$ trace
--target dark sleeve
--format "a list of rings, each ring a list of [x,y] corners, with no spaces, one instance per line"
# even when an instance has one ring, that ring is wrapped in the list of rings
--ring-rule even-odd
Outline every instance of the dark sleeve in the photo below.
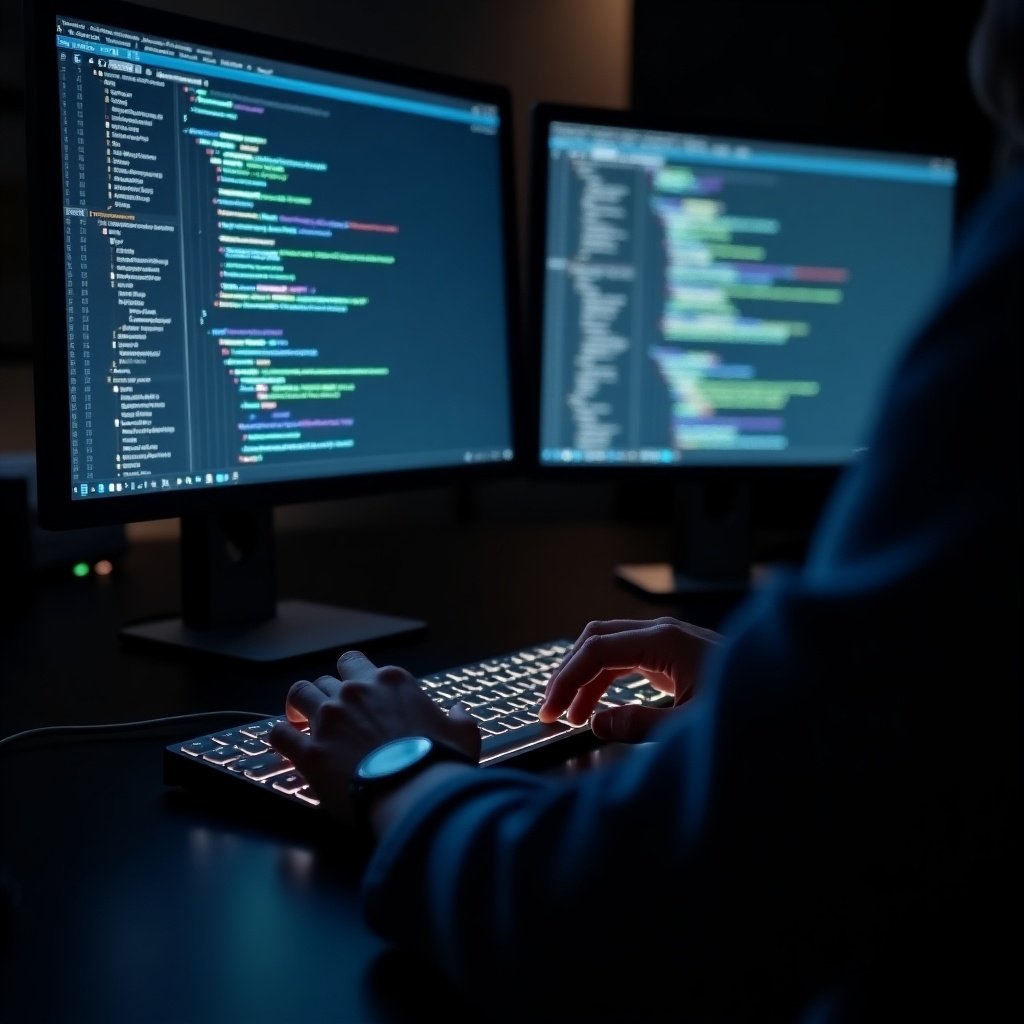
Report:
[[[640,1020],[670,1010],[676,1019],[761,1019],[797,1019],[797,1010],[839,990],[870,1005],[882,990],[891,1009],[904,991],[919,1010],[922,993],[949,995],[954,966],[990,954],[981,925],[1009,908],[1019,810],[1020,448],[1018,427],[1024,191],[1016,188],[986,210],[977,235],[949,287],[948,298],[907,349],[864,461],[841,479],[802,569],[777,575],[735,614],[703,677],[698,697],[673,714],[651,743],[580,776],[554,781],[510,770],[486,769],[435,794],[388,836],[369,863],[364,890],[367,919],[384,937],[428,955],[471,1000],[497,997],[508,1012],[529,1014],[543,998],[556,1018]]]

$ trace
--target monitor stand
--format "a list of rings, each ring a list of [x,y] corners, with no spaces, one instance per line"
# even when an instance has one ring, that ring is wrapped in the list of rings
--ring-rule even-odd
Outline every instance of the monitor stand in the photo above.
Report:
[[[673,600],[689,595],[739,596],[749,590],[758,572],[750,562],[751,515],[751,489],[748,483],[703,480],[676,484],[673,497],[672,538],[672,561],[659,563],[620,564],[614,569],[618,582],[645,599],[656,602]]]
[[[260,508],[181,518],[182,616],[125,625],[120,634],[126,644],[152,646],[249,662],[273,663],[323,652],[342,650],[425,630],[425,621],[297,600],[276,600],[276,571],[272,508]]]

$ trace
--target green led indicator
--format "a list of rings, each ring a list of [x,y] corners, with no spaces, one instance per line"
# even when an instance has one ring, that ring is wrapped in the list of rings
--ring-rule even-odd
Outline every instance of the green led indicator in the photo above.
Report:
[[[86,576],[90,573],[90,568],[88,564],[84,562],[78,562],[72,568],[72,572],[74,576],[81,578]]]

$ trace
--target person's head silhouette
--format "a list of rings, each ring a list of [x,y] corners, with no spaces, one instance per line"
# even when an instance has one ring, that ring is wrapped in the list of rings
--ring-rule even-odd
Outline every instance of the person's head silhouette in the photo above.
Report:
[[[1015,165],[1021,163],[1024,156],[1024,0],[985,0],[973,34],[968,57],[969,78],[978,104],[1000,132],[1004,162]]]

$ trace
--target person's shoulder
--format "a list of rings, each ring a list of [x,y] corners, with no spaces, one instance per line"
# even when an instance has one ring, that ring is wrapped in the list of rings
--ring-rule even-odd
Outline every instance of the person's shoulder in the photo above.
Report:
[[[933,456],[974,447],[970,462],[978,467],[982,456],[989,461],[1007,460],[1009,448],[1017,446],[1019,433],[1008,422],[1010,411],[1019,407],[1020,375],[1015,371],[1021,352],[1024,263],[1024,168],[994,183],[968,216],[960,233],[949,275],[931,310],[909,342],[894,373],[872,445],[920,461],[926,448]],[[905,439],[907,451],[903,452],[897,438]]]
[[[996,264],[1024,256],[1024,165],[993,183],[988,190],[975,205],[966,220],[961,231],[953,268],[955,280],[968,280],[989,271]]]

